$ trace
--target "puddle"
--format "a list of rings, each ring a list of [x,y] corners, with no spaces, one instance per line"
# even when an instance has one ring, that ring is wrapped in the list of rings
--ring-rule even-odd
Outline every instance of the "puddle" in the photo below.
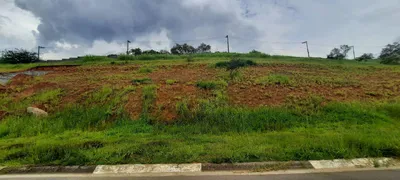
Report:
[[[1,85],[5,85],[8,81],[14,77],[19,74],[24,74],[32,76],[39,76],[47,74],[50,71],[38,71],[33,70],[29,71],[20,72],[8,73],[0,73],[0,83]]]

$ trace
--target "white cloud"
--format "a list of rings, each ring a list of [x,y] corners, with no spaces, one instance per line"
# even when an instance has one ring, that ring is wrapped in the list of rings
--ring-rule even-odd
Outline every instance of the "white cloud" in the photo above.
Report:
[[[396,24],[400,16],[400,1],[396,0],[379,1],[375,0],[355,0],[351,1],[339,0],[334,1],[328,0],[317,1],[313,0],[272,0],[268,1],[262,0],[242,0],[238,1],[226,0],[194,0],[192,1],[182,1],[182,6],[191,9],[200,9],[206,13],[211,11],[217,15],[222,14],[228,15],[235,19],[227,24],[211,24],[212,19],[204,18],[204,25],[195,26],[191,29],[185,29],[185,24],[177,24],[182,30],[182,39],[172,39],[172,37],[179,38],[179,34],[167,27],[159,27],[146,33],[140,33],[140,36],[134,37],[127,34],[122,35],[132,41],[129,47],[140,47],[144,49],[170,49],[175,42],[190,37],[188,44],[196,45],[202,42],[212,45],[212,51],[226,51],[225,35],[229,33],[231,44],[231,50],[244,52],[255,49],[272,54],[307,56],[305,46],[300,42],[308,40],[311,55],[325,57],[333,47],[343,44],[354,45],[357,56],[365,52],[371,52],[377,55],[383,46],[396,40],[400,40],[400,27]],[[32,32],[40,33],[37,29],[41,21],[29,12],[18,8],[9,0],[5,0],[0,7],[0,48],[22,47],[29,49],[34,49],[36,45],[36,37]],[[44,51],[43,57],[47,59],[94,54],[104,55],[112,53],[124,53],[126,49],[125,41],[120,39],[110,40],[106,38],[95,39],[88,43],[77,44],[82,37],[77,36],[72,40],[61,39]],[[235,31],[235,27],[245,29],[251,27],[257,30],[258,34],[247,34],[242,31]],[[182,18],[192,18],[193,14],[181,14]],[[233,27],[224,32],[225,26]],[[112,14],[120,17],[122,12]],[[101,11],[107,11],[103,5]],[[222,29],[216,33],[215,29]],[[87,17],[93,17],[90,13]],[[117,20],[119,18],[107,18]],[[60,37],[68,38],[68,35]],[[132,14],[136,18],[140,17]],[[115,31],[121,33],[125,31]]]
[[[9,0],[2,0],[0,8],[0,49],[24,48],[29,49],[35,49],[36,45],[36,40],[34,36],[33,32],[36,31],[40,21],[36,18],[29,12],[23,10],[19,8],[15,7],[13,1]]]

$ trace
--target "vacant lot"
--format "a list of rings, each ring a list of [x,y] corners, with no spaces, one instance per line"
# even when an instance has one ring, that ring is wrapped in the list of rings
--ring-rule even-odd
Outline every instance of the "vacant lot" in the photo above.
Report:
[[[78,67],[42,67],[37,70],[50,71],[47,75],[34,77],[18,75],[0,89],[0,163],[4,165],[39,164],[93,164],[195,162],[233,162],[279,160],[299,160],[386,156],[400,156],[400,66],[384,66],[373,63],[359,63],[327,60],[255,58],[257,65],[242,68],[232,75],[223,68],[216,68],[215,63],[229,58],[211,58],[203,57],[189,63],[182,59],[167,60],[129,61],[131,62],[105,60],[90,62]],[[49,116],[45,118],[37,118],[25,113],[28,106],[36,106],[48,112]],[[3,71],[12,71],[12,67]]]

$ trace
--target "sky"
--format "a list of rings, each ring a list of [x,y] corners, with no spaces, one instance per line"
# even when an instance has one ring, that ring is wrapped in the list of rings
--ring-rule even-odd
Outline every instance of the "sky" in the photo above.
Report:
[[[58,59],[86,55],[103,55],[124,53],[126,49],[126,41],[131,40],[130,48],[168,50],[176,43],[187,43],[196,47],[201,43],[211,44],[213,51],[227,51],[225,35],[229,36],[231,52],[248,52],[254,49],[265,53],[278,55],[307,56],[306,46],[300,42],[309,41],[310,55],[314,57],[325,57],[335,47],[345,44],[353,46],[357,57],[366,52],[378,55],[383,47],[389,43],[400,41],[400,28],[398,24],[400,17],[400,0],[394,0],[278,0],[0,0],[0,50],[7,49],[21,48],[36,51],[38,45],[46,47],[42,52],[41,57],[45,59]]]

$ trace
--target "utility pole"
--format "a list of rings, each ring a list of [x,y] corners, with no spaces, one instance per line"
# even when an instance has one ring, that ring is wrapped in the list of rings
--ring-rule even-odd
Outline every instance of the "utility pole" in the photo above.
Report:
[[[351,46],[353,51],[353,59],[356,59],[355,54],[355,50],[354,46]]]
[[[46,47],[40,46],[38,46],[38,52],[37,57],[38,55],[38,60],[40,60],[40,49],[44,49]]]
[[[307,50],[308,58],[310,58],[309,48],[308,45],[308,41],[304,41],[303,43],[302,41],[302,44],[306,44]]]
[[[127,46],[126,55],[129,55],[129,43],[131,43],[128,39],[127,42]]]
[[[228,54],[230,52],[229,47],[229,37],[230,36],[226,35],[227,41],[227,46]]]

